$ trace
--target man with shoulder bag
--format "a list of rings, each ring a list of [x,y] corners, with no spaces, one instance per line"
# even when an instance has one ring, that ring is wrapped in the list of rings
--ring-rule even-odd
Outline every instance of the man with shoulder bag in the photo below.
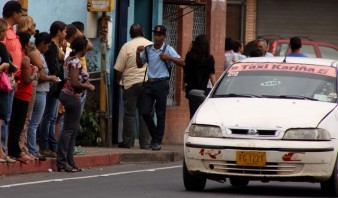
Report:
[[[148,46],[141,45],[137,47],[136,58],[137,67],[142,68],[145,63],[148,63],[147,72],[146,72],[148,79],[144,84],[144,90],[141,102],[141,112],[150,132],[152,138],[151,145],[152,150],[161,150],[161,144],[165,129],[166,109],[167,96],[169,92],[169,81],[172,62],[179,66],[184,66],[184,62],[177,53],[174,48],[165,43],[166,35],[166,28],[162,25],[156,25],[153,30],[154,34],[154,45]],[[154,106],[157,119],[157,123],[154,122],[153,117],[153,110]]]

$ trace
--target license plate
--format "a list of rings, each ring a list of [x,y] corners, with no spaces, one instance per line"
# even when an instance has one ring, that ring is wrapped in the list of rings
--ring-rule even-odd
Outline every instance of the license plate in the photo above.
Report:
[[[237,151],[236,154],[236,164],[239,166],[256,166],[260,167],[265,166],[266,162],[266,153],[264,152],[246,151]]]

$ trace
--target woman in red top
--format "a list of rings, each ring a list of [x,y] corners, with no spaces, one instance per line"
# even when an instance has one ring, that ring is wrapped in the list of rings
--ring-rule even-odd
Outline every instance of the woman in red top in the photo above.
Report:
[[[20,42],[22,46],[22,60],[20,72],[17,76],[18,86],[14,96],[12,111],[9,127],[8,144],[8,155],[15,157],[20,161],[26,164],[30,158],[26,158],[23,156],[21,156],[21,150],[19,146],[19,138],[21,134],[24,125],[29,103],[32,92],[32,82],[37,79],[38,68],[30,64],[30,60],[27,54],[29,47],[30,34],[25,32],[19,32],[18,35],[20,39]]]

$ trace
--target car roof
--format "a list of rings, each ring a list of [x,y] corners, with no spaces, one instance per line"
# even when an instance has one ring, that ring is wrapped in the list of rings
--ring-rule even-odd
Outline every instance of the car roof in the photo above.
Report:
[[[316,65],[329,66],[338,67],[338,60],[326,59],[320,58],[316,58],[298,57],[286,57],[286,63],[308,64]],[[283,59],[284,61],[285,57],[280,56],[278,57],[252,57],[246,58],[240,61],[241,62],[260,62],[279,63],[283,63]]]

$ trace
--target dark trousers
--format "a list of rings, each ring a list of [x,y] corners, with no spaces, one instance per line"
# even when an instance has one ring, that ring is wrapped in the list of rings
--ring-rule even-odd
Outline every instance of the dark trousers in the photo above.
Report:
[[[14,157],[20,157],[21,150],[19,146],[19,139],[25,123],[26,116],[28,109],[29,101],[25,101],[18,99],[14,97],[13,101],[12,112],[9,125],[8,144],[8,155]]]
[[[188,101],[189,99],[189,105],[190,115],[190,119],[192,118],[199,107],[203,102],[204,101],[200,101],[189,98]]]
[[[146,82],[144,85],[144,91],[142,97],[141,112],[149,130],[150,134],[152,138],[152,143],[161,143],[164,133],[165,128],[166,108],[167,96],[169,92],[169,84],[168,80],[160,80],[162,81],[150,82]],[[157,119],[157,124],[155,124],[153,117],[153,109],[155,106],[155,110]]]
[[[62,167],[73,166],[73,167],[76,165],[74,159],[74,150],[77,132],[79,127],[81,115],[81,99],[61,92],[60,97],[60,101],[64,106],[65,109],[63,130],[60,137],[59,142],[57,156],[57,167],[64,168]]]
[[[123,95],[124,110],[123,127],[123,144],[132,147],[134,146],[135,132],[137,132],[139,139],[139,144],[141,148],[145,148],[145,147],[149,146],[150,140],[151,138],[147,127],[139,109],[140,102],[143,91],[144,90],[143,83],[138,83],[133,85],[129,88],[124,90]]]

